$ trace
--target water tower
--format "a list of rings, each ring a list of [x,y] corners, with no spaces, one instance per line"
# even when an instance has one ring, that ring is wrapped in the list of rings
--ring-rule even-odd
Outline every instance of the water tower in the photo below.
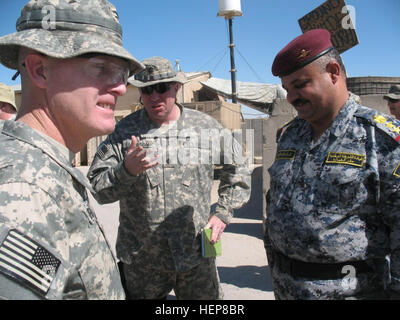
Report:
[[[242,16],[241,5],[241,0],[219,0],[219,9],[218,16],[223,17],[229,21],[229,32],[230,42],[229,46],[230,48],[231,66],[231,70],[232,96],[232,103],[237,103],[236,75],[235,63],[234,56],[234,48],[235,46],[233,42],[233,32],[232,21],[235,16]]]

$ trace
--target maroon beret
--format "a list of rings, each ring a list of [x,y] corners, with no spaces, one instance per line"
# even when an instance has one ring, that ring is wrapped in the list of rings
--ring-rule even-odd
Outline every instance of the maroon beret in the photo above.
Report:
[[[334,48],[330,38],[330,34],[328,30],[322,29],[314,29],[304,33],[293,40],[278,53],[274,60],[272,67],[272,74],[275,76],[286,76],[296,71],[322,56],[330,51]]]

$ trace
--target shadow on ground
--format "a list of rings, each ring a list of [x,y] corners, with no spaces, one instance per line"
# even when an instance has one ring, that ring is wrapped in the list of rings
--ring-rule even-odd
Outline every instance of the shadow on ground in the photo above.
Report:
[[[220,282],[226,284],[233,285],[239,288],[249,288],[262,291],[266,291],[268,292],[273,291],[273,285],[268,266],[258,266],[246,265],[248,266],[230,267],[218,267]],[[167,300],[176,300],[176,297],[172,291],[168,296]]]
[[[241,208],[235,211],[234,216],[238,218],[242,218],[259,220],[263,220],[262,207],[263,200],[262,181],[262,173],[263,169],[261,165],[253,169],[251,180],[251,193],[249,201]]]
[[[263,239],[263,228],[261,223],[230,223],[226,228],[224,232],[225,233],[231,233],[247,235],[253,237],[257,238],[261,240]]]
[[[262,205],[263,201],[262,180],[262,166],[259,166],[254,169],[252,173],[251,184],[251,194],[248,202],[244,206],[239,209],[235,210],[234,217],[238,218],[242,218],[258,220],[262,220],[263,218]],[[211,207],[211,212],[213,212],[216,205],[214,202]]]
[[[246,265],[248,266],[228,267],[218,267],[219,274],[221,283],[230,284],[242,288],[250,288],[263,291],[273,291],[273,286],[268,266],[258,266]]]

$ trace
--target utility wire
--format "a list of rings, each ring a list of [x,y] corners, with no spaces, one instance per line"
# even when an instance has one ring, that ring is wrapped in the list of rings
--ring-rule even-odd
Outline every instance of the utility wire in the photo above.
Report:
[[[203,71],[205,70],[201,70],[206,66],[217,57],[226,51],[226,48],[225,47],[221,50],[214,56],[205,63],[199,68],[198,68],[196,72]]]
[[[223,56],[221,58],[217,63],[211,73],[215,73],[214,72],[218,66],[225,57],[227,53],[228,50],[225,50],[225,52]]]
[[[260,77],[256,71],[250,64],[242,54],[238,48],[236,48],[238,53],[239,53],[239,54],[243,59],[248,66],[253,72],[255,76],[256,76],[259,81],[259,82],[264,83],[264,82],[261,77]]]

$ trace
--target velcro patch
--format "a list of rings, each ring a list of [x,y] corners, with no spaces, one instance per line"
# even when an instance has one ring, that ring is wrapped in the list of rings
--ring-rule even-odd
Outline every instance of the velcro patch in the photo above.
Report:
[[[98,149],[98,153],[101,159],[106,159],[107,154],[109,151],[110,150],[108,145],[104,144]]]
[[[12,229],[0,245],[0,272],[1,272],[17,280],[21,283],[36,291],[42,295],[46,295],[61,263],[61,261],[48,251],[37,243],[17,230]]]
[[[357,154],[340,152],[329,152],[329,153],[325,161],[326,163],[333,164],[340,164],[349,165],[357,167],[362,167],[364,164],[366,156]]]
[[[277,152],[276,159],[277,160],[294,160],[297,151],[295,150],[280,150]]]
[[[399,164],[396,168],[393,173],[393,175],[400,178],[400,162]]]

